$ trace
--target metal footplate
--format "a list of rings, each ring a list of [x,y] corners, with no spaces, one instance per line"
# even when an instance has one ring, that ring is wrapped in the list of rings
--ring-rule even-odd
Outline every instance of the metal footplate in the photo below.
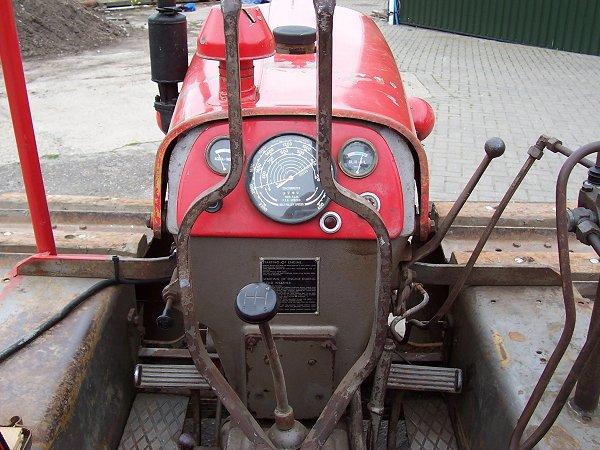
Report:
[[[401,364],[392,364],[387,387],[390,389],[427,392],[454,393],[459,393],[462,388],[462,369],[452,368],[424,366]]]
[[[410,450],[458,450],[458,446],[448,408],[441,394],[426,394],[420,393],[405,397],[403,404],[403,408],[407,434],[410,445]]]
[[[135,399],[119,445],[117,450],[152,450],[156,449],[167,450],[178,450],[177,441],[182,432],[184,421],[189,400],[187,396],[179,395],[138,393]]]
[[[205,378],[200,375],[197,369],[194,365],[170,365],[148,364],[138,364],[135,369],[134,376],[134,382],[136,387],[141,388],[185,389],[196,390],[205,390],[210,388]]]

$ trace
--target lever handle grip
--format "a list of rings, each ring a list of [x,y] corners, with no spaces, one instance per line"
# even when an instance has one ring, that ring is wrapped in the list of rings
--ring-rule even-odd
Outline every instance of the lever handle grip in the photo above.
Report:
[[[241,289],[237,296],[235,303],[235,307],[236,313],[241,320],[250,324],[261,324],[269,321],[278,313],[279,302],[276,294],[272,287],[265,283],[251,283]]]
[[[173,325],[173,319],[169,314],[169,312],[163,312],[161,315],[156,318],[156,323],[159,328],[166,330],[166,329],[170,329]]]
[[[504,142],[501,138],[497,137],[492,137],[486,141],[484,147],[485,151],[491,160],[504,154],[506,147]]]
[[[172,317],[171,312],[173,304],[173,297],[168,297],[165,307],[161,315],[157,317],[156,322],[157,326],[162,329],[170,329],[173,325],[174,321]]]

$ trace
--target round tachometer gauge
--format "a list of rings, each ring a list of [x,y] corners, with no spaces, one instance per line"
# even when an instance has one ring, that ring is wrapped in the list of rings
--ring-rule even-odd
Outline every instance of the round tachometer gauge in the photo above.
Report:
[[[299,223],[304,222],[314,217],[325,208],[329,201],[320,183],[317,171],[316,149],[315,142],[310,138],[300,135],[290,134],[275,137],[263,144],[254,154],[248,167],[248,190],[250,198],[260,212],[275,221],[285,223]]]

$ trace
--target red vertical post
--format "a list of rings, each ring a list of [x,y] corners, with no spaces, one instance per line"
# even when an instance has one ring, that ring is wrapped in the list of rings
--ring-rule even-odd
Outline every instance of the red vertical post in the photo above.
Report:
[[[0,0],[0,58],[13,125],[28,204],[38,252],[56,255],[56,249],[37,148],[25,80],[16,26],[12,0]]]

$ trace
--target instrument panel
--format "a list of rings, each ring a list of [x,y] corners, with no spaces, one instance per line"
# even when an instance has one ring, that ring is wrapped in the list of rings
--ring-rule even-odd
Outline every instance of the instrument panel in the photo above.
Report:
[[[193,236],[252,237],[338,239],[374,239],[374,233],[368,224],[356,214],[330,201],[323,190],[318,176],[315,138],[317,129],[313,118],[282,119],[261,117],[244,119],[244,165],[242,177],[238,185],[213,212],[202,213],[192,231]],[[409,149],[405,158],[413,190],[405,194],[397,163],[384,138],[376,131],[357,122],[335,121],[332,130],[332,153],[334,178],[343,186],[368,200],[380,214],[393,238],[405,232],[411,233],[415,223],[405,223],[404,198],[409,198],[409,208],[414,208],[414,163]],[[180,223],[188,207],[199,194],[222,182],[229,169],[231,158],[227,137],[228,127],[226,122],[209,126],[198,136],[186,155],[175,192],[176,198],[175,227]],[[414,212],[407,215],[409,222],[414,222]],[[170,192],[172,179],[170,171],[169,180]],[[169,196],[169,204],[175,200]]]

